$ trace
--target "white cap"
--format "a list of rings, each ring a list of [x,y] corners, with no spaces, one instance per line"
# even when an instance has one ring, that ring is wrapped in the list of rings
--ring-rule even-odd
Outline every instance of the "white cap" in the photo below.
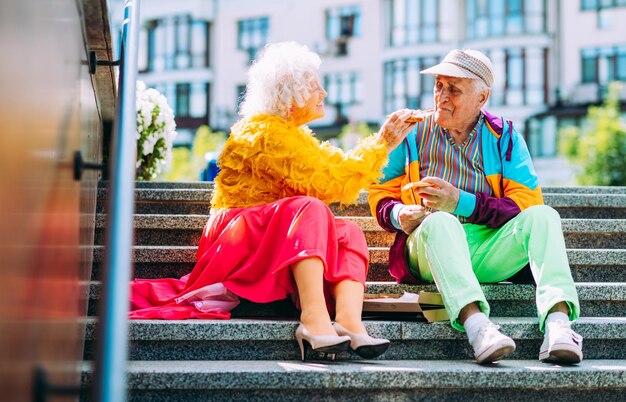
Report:
[[[490,88],[493,81],[493,68],[490,59],[482,52],[475,50],[468,49],[464,50],[456,49],[447,54],[441,63],[420,72],[422,74],[441,75],[459,78],[480,79]]]

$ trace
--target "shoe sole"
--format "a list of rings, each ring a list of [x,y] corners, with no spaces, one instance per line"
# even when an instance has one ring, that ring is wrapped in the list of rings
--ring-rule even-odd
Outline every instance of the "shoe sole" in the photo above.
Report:
[[[552,346],[559,348],[555,350],[549,350],[540,352],[539,359],[540,361],[548,363],[575,364],[579,364],[582,360],[582,353],[576,347],[569,344],[556,344]]]
[[[478,364],[489,364],[502,359],[503,358],[515,351],[516,348],[514,344],[507,344],[503,345],[494,345],[484,351],[480,355],[476,357]]]
[[[320,347],[315,349],[311,349],[315,352],[324,353],[329,353],[333,354],[342,352],[347,350],[350,344],[350,340],[347,340],[347,341],[340,343],[332,345]]]
[[[361,346],[354,350],[360,357],[367,359],[372,359],[380,356],[385,353],[389,346],[390,346],[390,342],[389,342],[378,345],[373,345]]]

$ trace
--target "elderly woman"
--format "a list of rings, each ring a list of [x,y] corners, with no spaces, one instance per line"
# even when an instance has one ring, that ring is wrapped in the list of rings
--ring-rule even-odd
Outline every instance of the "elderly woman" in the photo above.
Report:
[[[321,353],[334,354],[350,348],[362,357],[371,358],[381,355],[389,347],[389,340],[369,337],[361,320],[362,306],[369,257],[365,237],[355,223],[335,218],[327,204],[334,202],[348,204],[355,201],[361,189],[377,182],[389,154],[415,125],[407,122],[413,113],[403,109],[390,116],[378,133],[362,140],[356,148],[347,153],[327,143],[320,143],[305,124],[324,116],[324,99],[327,94],[318,81],[319,56],[300,45],[289,42],[269,45],[250,69],[245,98],[241,106],[242,119],[233,126],[230,136],[218,160],[220,169],[211,203],[211,214],[200,242],[194,271],[180,280],[134,281],[131,318],[228,318],[228,313],[204,309],[205,302],[217,299],[213,293],[217,284],[225,292],[259,303],[281,300],[290,295],[301,309],[300,324],[295,333],[304,360],[307,346]],[[335,322],[330,321],[333,311]]]
[[[390,252],[390,272],[399,282],[420,283],[436,282],[453,327],[466,332],[478,363],[491,363],[515,351],[515,343],[488,319],[489,306],[479,284],[515,279],[529,266],[537,286],[536,299],[540,330],[546,332],[538,358],[543,361],[573,364],[582,361],[582,338],[570,329],[570,321],[579,317],[579,302],[568,262],[558,212],[543,204],[542,193],[525,143],[509,121],[497,118],[481,108],[488,100],[493,79],[491,62],[483,53],[473,50],[453,50],[439,64],[420,73],[435,75],[434,98],[435,110],[410,133],[403,145],[391,152],[381,185],[371,187],[369,197],[370,207],[382,227],[397,234]]]

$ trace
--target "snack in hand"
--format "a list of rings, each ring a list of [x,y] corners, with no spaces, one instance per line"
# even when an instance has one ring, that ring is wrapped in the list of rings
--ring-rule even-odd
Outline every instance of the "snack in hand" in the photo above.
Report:
[[[426,110],[412,110],[412,114],[405,120],[403,120],[407,123],[415,123],[420,122],[424,120],[426,116],[434,112],[434,109],[430,109]],[[385,117],[389,118],[391,116],[389,115]]]
[[[434,186],[433,184],[429,182],[424,180],[421,180],[417,182],[412,182],[408,183],[402,187],[402,191],[405,191],[414,188],[418,188]]]
[[[425,117],[425,114],[415,110],[415,111],[412,112],[411,116],[405,120],[405,122],[410,123],[415,123],[423,121]]]

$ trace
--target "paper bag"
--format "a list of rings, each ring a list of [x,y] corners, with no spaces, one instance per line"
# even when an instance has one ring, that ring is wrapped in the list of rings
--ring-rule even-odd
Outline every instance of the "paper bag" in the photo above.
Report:
[[[419,294],[407,292],[400,294],[365,294],[365,298],[363,304],[363,313],[369,313],[373,312],[380,313],[405,313],[409,314],[414,313],[424,317],[429,323],[439,321],[445,321],[449,320],[448,314],[445,310],[440,293],[420,291]]]

